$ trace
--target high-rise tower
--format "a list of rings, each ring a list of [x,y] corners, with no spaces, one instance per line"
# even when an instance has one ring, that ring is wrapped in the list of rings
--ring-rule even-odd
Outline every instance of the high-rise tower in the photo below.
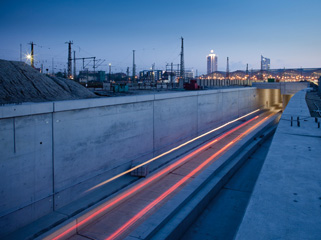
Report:
[[[262,56],[261,54],[261,70],[270,70],[270,59]]]
[[[212,49],[211,52],[207,57],[207,74],[209,74],[213,72],[217,71],[217,55],[213,53],[215,52]]]

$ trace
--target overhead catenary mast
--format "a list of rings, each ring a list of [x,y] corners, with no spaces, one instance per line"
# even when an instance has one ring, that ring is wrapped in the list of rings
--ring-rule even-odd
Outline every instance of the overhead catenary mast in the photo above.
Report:
[[[136,80],[135,79],[136,72],[135,57],[135,50],[133,50],[133,64],[132,77],[132,81]]]
[[[182,88],[183,86],[184,81],[185,83],[185,77],[184,60],[184,39],[185,38],[181,37],[181,46],[180,63],[180,76],[179,87]]]
[[[31,67],[35,68],[34,67],[34,45],[36,45],[32,42],[28,43],[31,45],[31,50],[30,57]]]
[[[20,44],[20,63],[22,60],[22,44]]]
[[[71,49],[71,44],[73,44],[73,42],[71,41],[65,43],[68,44],[68,61],[67,65],[68,65],[67,73],[67,77],[68,79],[72,79],[72,64]]]
[[[226,79],[229,79],[229,57],[227,57],[227,61],[226,74]]]
[[[54,58],[52,58],[52,75],[54,75]]]
[[[73,71],[74,69],[73,74],[74,72],[73,76],[73,80],[77,81],[75,80],[77,80],[76,73],[76,51],[73,51],[73,55],[74,59],[73,57],[74,62],[74,66]]]
[[[248,65],[247,63],[246,70],[246,79],[250,78],[249,77],[249,74]]]

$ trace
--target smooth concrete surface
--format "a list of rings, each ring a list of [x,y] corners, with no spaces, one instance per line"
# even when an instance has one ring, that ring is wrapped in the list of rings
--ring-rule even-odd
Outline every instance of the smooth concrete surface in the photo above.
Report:
[[[86,190],[118,173],[128,169],[132,165],[132,161],[143,161],[220,124],[257,109],[270,96],[260,96],[255,88],[234,88],[229,89],[167,93],[161,94],[95,99],[1,106],[0,131],[0,200],[0,237],[70,203],[86,194]]]
[[[281,94],[290,95],[292,95],[305,88],[309,87],[309,82],[254,82],[253,81],[252,86],[257,88],[260,89],[279,89],[281,90]]]
[[[316,127],[315,118],[311,118],[305,99],[306,90],[302,90],[293,96],[283,114],[274,137],[268,154],[257,182],[254,191],[235,239],[240,240],[249,240],[264,239],[320,239],[321,233],[321,156],[321,129]],[[291,115],[294,120],[301,118],[299,127],[297,121],[294,121],[292,128],[290,123]]]
[[[259,104],[259,105],[264,107],[266,109],[272,108],[275,106],[279,107],[279,104],[283,102],[282,101],[281,93],[280,89],[257,89],[257,91],[260,97]]]

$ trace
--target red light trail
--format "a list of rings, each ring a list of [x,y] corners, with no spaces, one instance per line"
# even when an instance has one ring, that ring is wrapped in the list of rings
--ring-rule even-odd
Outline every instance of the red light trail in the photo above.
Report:
[[[232,129],[206,144],[192,152],[155,174],[123,193],[107,202],[105,206],[93,213],[75,225],[66,230],[57,236],[52,239],[56,240],[60,239],[77,228],[80,227],[100,214],[121,202],[132,195],[138,191],[142,189],[155,180],[161,177],[167,173],[171,171],[189,159],[207,148],[217,142],[239,129],[260,117],[257,116],[249,120]],[[161,201],[172,192],[180,186],[200,170],[214,158],[225,150],[252,129],[268,118],[268,116],[261,121],[240,135],[231,142],[222,148],[181,180],[165,192],[130,220],[107,239],[111,239],[112,236],[116,237],[131,226],[135,222],[143,215],[146,213]],[[185,181],[182,180],[185,179]]]
[[[216,157],[224,151],[229,147],[235,143],[248,133],[258,126],[262,123],[269,117],[274,114],[271,114],[270,116],[266,117],[262,120],[235,138],[210,157],[208,158],[196,168],[175,184],[162,194],[138,213],[111,235],[107,238],[104,240],[110,240],[114,239],[120,235],[130,227],[139,219],[149,211],[155,206],[163,200],[170,194],[173,192],[190,178],[192,177],[201,170]],[[256,116],[255,119],[257,118]]]

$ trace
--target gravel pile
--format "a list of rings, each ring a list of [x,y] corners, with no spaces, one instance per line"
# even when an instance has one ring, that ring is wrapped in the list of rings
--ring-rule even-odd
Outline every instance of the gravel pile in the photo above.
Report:
[[[312,117],[321,117],[321,99],[317,92],[315,91],[310,91],[312,92],[307,92],[306,96],[306,100],[310,113]]]
[[[90,98],[98,97],[95,94],[74,81],[62,78],[49,76],[41,73],[27,64],[21,62],[0,60],[0,104],[31,102],[57,101],[62,100],[68,100]]]

